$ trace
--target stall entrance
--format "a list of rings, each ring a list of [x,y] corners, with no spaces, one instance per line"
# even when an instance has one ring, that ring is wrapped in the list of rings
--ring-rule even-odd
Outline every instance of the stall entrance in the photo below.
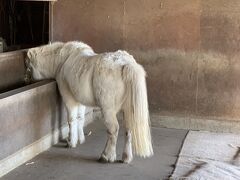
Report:
[[[41,44],[45,44],[49,42],[49,2],[45,1],[31,1],[9,0],[0,0],[0,52],[4,52],[11,51],[28,48],[41,45]]]

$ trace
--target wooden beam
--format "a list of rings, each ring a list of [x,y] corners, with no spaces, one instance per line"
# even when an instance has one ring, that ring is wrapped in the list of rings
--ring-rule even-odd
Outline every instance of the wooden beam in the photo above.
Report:
[[[56,2],[58,0],[16,0],[19,1],[49,1]]]

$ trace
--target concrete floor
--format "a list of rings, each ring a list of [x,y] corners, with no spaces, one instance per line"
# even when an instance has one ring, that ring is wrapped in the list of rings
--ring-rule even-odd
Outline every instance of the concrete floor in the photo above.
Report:
[[[187,130],[181,130],[161,128],[152,128],[153,139],[154,143],[154,156],[150,158],[146,159],[135,157],[132,163],[128,165],[117,162],[112,164],[102,164],[97,161],[104,147],[106,140],[106,133],[105,129],[101,124],[94,123],[88,127],[85,132],[92,132],[91,136],[87,136],[85,144],[81,145],[74,149],[65,148],[65,143],[60,143],[51,148],[47,151],[39,155],[30,161],[28,166],[26,163],[12,171],[0,179],[5,180],[78,180],[127,180],[161,180],[166,179],[172,171],[183,141],[187,133]],[[118,144],[118,159],[120,159],[123,146],[123,134],[121,131],[120,134]]]

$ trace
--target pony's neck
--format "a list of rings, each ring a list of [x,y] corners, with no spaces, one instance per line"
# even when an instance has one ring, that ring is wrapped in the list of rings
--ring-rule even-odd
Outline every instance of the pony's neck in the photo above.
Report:
[[[51,78],[56,78],[56,77],[61,70],[64,65],[69,59],[71,55],[71,53],[69,54],[64,56],[60,56],[53,59],[53,67],[52,72],[54,72],[52,76],[54,76]],[[96,53],[90,50],[82,50],[84,51],[80,51],[79,54],[82,54],[78,57],[87,57],[96,55]]]
[[[58,74],[61,70],[63,66],[68,59],[69,58],[63,57],[62,58],[59,54],[57,57],[53,59],[52,64],[53,62],[52,69],[53,74],[52,75],[55,80]]]
[[[42,74],[43,78],[50,79],[56,79],[56,77],[58,73],[61,69],[63,65],[64,64],[66,59],[60,57],[62,56],[54,54],[56,55],[54,55],[50,54],[46,56],[42,56],[41,59],[38,60],[38,64],[39,72]]]
[[[80,58],[83,57],[87,57],[96,55],[96,53],[90,48],[84,48],[74,47],[70,49],[70,50],[66,48],[67,49],[61,49],[61,51],[58,51],[54,53],[51,52],[51,53],[44,55],[43,55],[39,61],[41,64],[40,66],[42,70],[41,72],[43,73],[45,78],[51,78],[56,79],[56,78],[58,74],[61,70],[65,63],[72,58],[71,56],[75,54],[76,55]]]

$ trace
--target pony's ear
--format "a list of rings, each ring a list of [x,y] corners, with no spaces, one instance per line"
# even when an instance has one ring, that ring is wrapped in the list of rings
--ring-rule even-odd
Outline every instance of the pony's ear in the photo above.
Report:
[[[35,58],[36,54],[37,53],[33,50],[35,49],[29,49],[27,53],[27,56],[29,60],[31,60]]]

